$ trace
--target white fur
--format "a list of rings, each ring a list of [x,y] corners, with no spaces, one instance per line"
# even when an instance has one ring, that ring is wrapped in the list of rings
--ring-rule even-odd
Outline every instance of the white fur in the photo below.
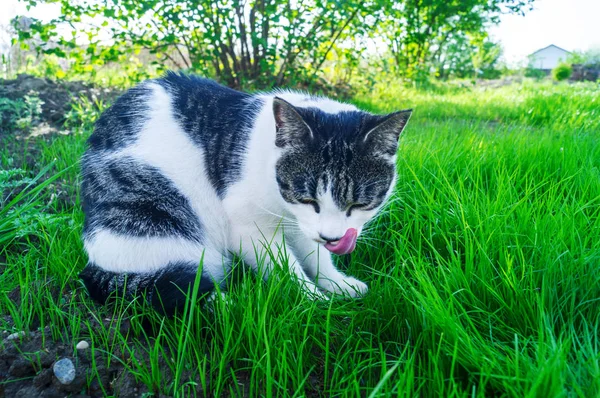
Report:
[[[303,270],[300,263],[312,273],[317,280],[322,276],[319,286],[329,291],[339,293],[347,293],[353,296],[364,293],[368,290],[365,284],[353,278],[347,277],[335,269],[330,254],[321,245],[320,256],[316,255],[317,242],[323,243],[318,234],[330,237],[342,237],[348,228],[356,228],[360,234],[364,223],[370,219],[374,212],[353,211],[351,217],[346,217],[346,212],[337,208],[329,191],[323,194],[320,199],[321,210],[318,215],[310,205],[290,205],[281,198],[275,176],[275,165],[282,151],[275,144],[275,122],[272,110],[273,97],[277,96],[299,107],[316,107],[327,112],[332,113],[357,109],[353,106],[339,103],[328,99],[310,98],[297,93],[279,92],[274,95],[262,96],[265,104],[255,121],[244,162],[245,166],[241,180],[229,187],[223,205],[231,224],[231,250],[238,252],[242,249],[242,254],[247,262],[256,268],[258,263],[257,259],[265,258],[266,246],[275,251],[283,243],[282,228],[286,231],[286,243],[291,271],[308,285],[313,283]],[[276,264],[270,264],[267,257],[267,270]],[[292,253],[299,253],[300,262]],[[311,252],[307,247],[315,247]],[[323,268],[319,269],[321,263]]]
[[[134,143],[113,155],[111,157],[130,157],[156,168],[165,176],[172,181],[180,193],[187,198],[192,208],[202,224],[206,245],[220,251],[229,244],[229,226],[227,220],[222,217],[224,211],[220,200],[205,172],[205,163],[203,150],[192,142],[189,137],[178,124],[173,115],[170,96],[163,87],[157,84],[151,83],[153,95],[148,104],[150,108],[150,118],[143,127],[137,139]]]
[[[119,235],[101,228],[84,242],[84,246],[89,256],[89,260],[107,271],[120,272],[151,272],[159,269],[169,263],[181,262],[198,263],[204,258],[204,263],[212,267],[204,269],[215,278],[223,277],[223,268],[214,265],[223,263],[221,254],[213,250],[207,249],[199,243],[180,238],[168,237],[136,237]]]
[[[154,271],[171,262],[182,261],[199,262],[206,248],[206,264],[221,264],[221,255],[227,253],[223,249],[228,247],[229,232],[229,223],[223,216],[224,211],[220,201],[204,170],[204,155],[202,150],[194,144],[177,123],[171,110],[170,97],[163,87],[150,83],[153,95],[147,104],[150,108],[149,119],[145,124],[134,143],[111,155],[110,158],[129,157],[157,168],[161,173],[172,181],[180,193],[186,197],[202,224],[205,241],[202,245],[179,238],[138,238],[118,235],[107,231],[98,231],[84,242],[90,261],[109,271],[133,272]],[[204,268],[215,278],[223,273],[221,268],[210,269]]]
[[[149,102],[150,118],[144,125],[135,142],[111,157],[130,157],[156,168],[174,183],[175,187],[186,197],[202,224],[205,240],[202,244],[179,238],[140,238],[118,235],[103,229],[86,238],[85,247],[92,262],[109,271],[124,272],[137,272],[152,271],[175,261],[199,261],[205,252],[205,264],[218,264],[208,271],[215,277],[222,274],[221,259],[231,251],[242,254],[246,262],[256,269],[264,262],[266,277],[276,264],[267,255],[268,249],[275,254],[286,244],[290,270],[311,292],[318,293],[316,286],[300,264],[305,266],[320,288],[337,293],[347,293],[353,296],[367,292],[366,284],[336,271],[329,252],[317,243],[320,234],[331,237],[342,237],[348,228],[355,228],[360,232],[364,223],[372,216],[372,212],[353,211],[350,218],[334,205],[330,192],[323,193],[320,199],[322,212],[318,214],[308,205],[289,205],[280,196],[275,177],[275,165],[282,151],[275,146],[275,122],[272,110],[273,97],[278,96],[298,107],[316,107],[328,113],[356,110],[354,106],[323,98],[311,97],[299,93],[281,92],[260,96],[265,102],[254,123],[244,160],[241,178],[227,189],[227,194],[221,202],[205,172],[204,154],[201,148],[194,144],[179,125],[173,115],[170,96],[160,85],[148,83],[154,93]],[[285,239],[282,233],[285,228]]]
[[[327,291],[342,294],[346,293],[353,297],[366,293],[368,289],[366,284],[352,277],[347,276],[339,271],[333,263],[330,253],[321,244],[308,240],[301,236],[294,236],[291,240],[293,246],[296,254],[306,269],[310,270],[311,276],[315,279],[318,286]]]
[[[258,225],[264,228],[263,233],[269,234],[279,224],[283,216],[298,222],[298,226],[310,239],[319,239],[319,233],[343,236],[349,226],[359,229],[369,217],[363,220],[353,212],[353,216],[347,219],[345,213],[336,208],[329,192],[321,198],[325,201],[320,216],[316,214],[311,205],[289,206],[280,196],[275,177],[275,165],[282,151],[275,144],[275,122],[272,111],[272,101],[274,96],[263,96],[265,104],[255,122],[245,158],[242,178],[228,189],[223,205],[231,220],[236,220],[236,225],[232,225],[233,249],[239,249],[239,243],[243,237],[240,230],[248,230],[248,223],[255,231]],[[353,105],[339,103],[328,99],[316,99],[296,93],[279,92],[275,95],[299,107],[315,106],[332,113],[356,109]]]

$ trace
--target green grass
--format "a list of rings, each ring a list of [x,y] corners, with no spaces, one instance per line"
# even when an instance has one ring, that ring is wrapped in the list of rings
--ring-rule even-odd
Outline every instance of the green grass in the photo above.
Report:
[[[365,88],[366,92],[356,103],[377,110],[393,111],[400,107],[415,107],[419,112],[415,115],[422,120],[446,120],[481,121],[493,123],[510,123],[533,127],[550,127],[557,131],[567,128],[572,129],[584,129],[590,131],[600,131],[600,91],[597,83],[581,83],[571,84],[561,83],[525,81],[523,85],[512,85],[495,88],[477,87],[473,88],[447,84],[434,86],[426,90],[409,89],[397,83],[378,84],[374,87]]]
[[[51,326],[53,339],[73,344],[85,337],[105,362],[122,361],[134,376],[155,392],[186,397],[196,390],[194,382],[218,396],[225,394],[257,396],[426,396],[599,397],[600,382],[600,98],[597,86],[529,84],[484,90],[446,89],[419,91],[397,87],[376,87],[356,102],[371,110],[386,111],[413,106],[416,112],[402,138],[398,161],[399,177],[395,196],[380,217],[371,226],[347,264],[347,272],[369,283],[370,291],[362,300],[311,301],[302,294],[294,281],[283,273],[265,283],[243,272],[225,301],[217,300],[211,312],[191,300],[186,314],[174,320],[163,320],[139,303],[122,302],[114,307],[96,307],[88,298],[76,276],[86,261],[80,240],[82,213],[79,205],[71,208],[38,198],[34,207],[56,221],[40,220],[26,237],[12,242],[1,253],[7,260],[0,278],[0,315],[12,315],[15,331]],[[64,171],[62,189],[75,194],[78,177],[77,163],[90,122],[80,135],[59,137],[41,147],[40,167],[55,159],[54,172]],[[84,328],[94,318],[111,320],[89,334]],[[8,293],[20,285],[20,305],[8,299]],[[118,332],[125,321],[131,326],[126,336]]]

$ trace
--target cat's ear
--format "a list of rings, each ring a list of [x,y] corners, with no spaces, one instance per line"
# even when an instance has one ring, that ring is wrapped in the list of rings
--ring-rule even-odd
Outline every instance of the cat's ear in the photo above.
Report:
[[[412,109],[408,109],[381,116],[374,116],[368,125],[363,138],[363,143],[369,147],[372,151],[389,155],[394,156],[397,151],[399,137],[409,120],[412,113]]]
[[[283,148],[292,145],[300,145],[305,144],[313,138],[313,134],[310,128],[298,112],[294,106],[279,97],[275,97],[273,101],[273,111],[276,124],[276,139],[275,143],[277,147]]]

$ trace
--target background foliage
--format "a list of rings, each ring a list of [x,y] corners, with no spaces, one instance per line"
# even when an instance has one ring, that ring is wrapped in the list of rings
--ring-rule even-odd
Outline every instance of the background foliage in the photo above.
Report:
[[[24,47],[31,46],[39,52],[69,59],[72,70],[93,72],[96,66],[127,59],[141,52],[153,54],[156,66],[190,70],[214,77],[231,86],[253,86],[266,87],[285,84],[308,84],[323,76],[323,67],[332,62],[346,71],[345,80],[370,57],[394,74],[413,80],[424,80],[433,75],[440,77],[494,77],[493,70],[501,53],[499,46],[487,39],[486,28],[497,20],[501,13],[519,13],[527,10],[533,0],[468,0],[464,1],[420,0],[389,1],[385,0],[302,0],[293,2],[272,0],[143,0],[26,0],[31,7],[46,2],[59,2],[61,7],[60,17],[48,23],[27,19],[15,19],[14,26],[18,33],[18,40]]]

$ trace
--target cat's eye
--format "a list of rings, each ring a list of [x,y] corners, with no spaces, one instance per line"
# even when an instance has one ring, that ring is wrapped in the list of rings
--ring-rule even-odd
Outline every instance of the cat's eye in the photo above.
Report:
[[[307,198],[302,198],[304,199],[299,199],[299,201],[300,203],[313,206],[316,213],[318,213],[320,212],[320,208],[318,203],[313,199]]]
[[[347,217],[351,217],[350,216],[353,210],[356,210],[361,209],[366,207],[366,205],[365,204],[355,203],[353,204],[352,204],[347,207],[346,214]]]

